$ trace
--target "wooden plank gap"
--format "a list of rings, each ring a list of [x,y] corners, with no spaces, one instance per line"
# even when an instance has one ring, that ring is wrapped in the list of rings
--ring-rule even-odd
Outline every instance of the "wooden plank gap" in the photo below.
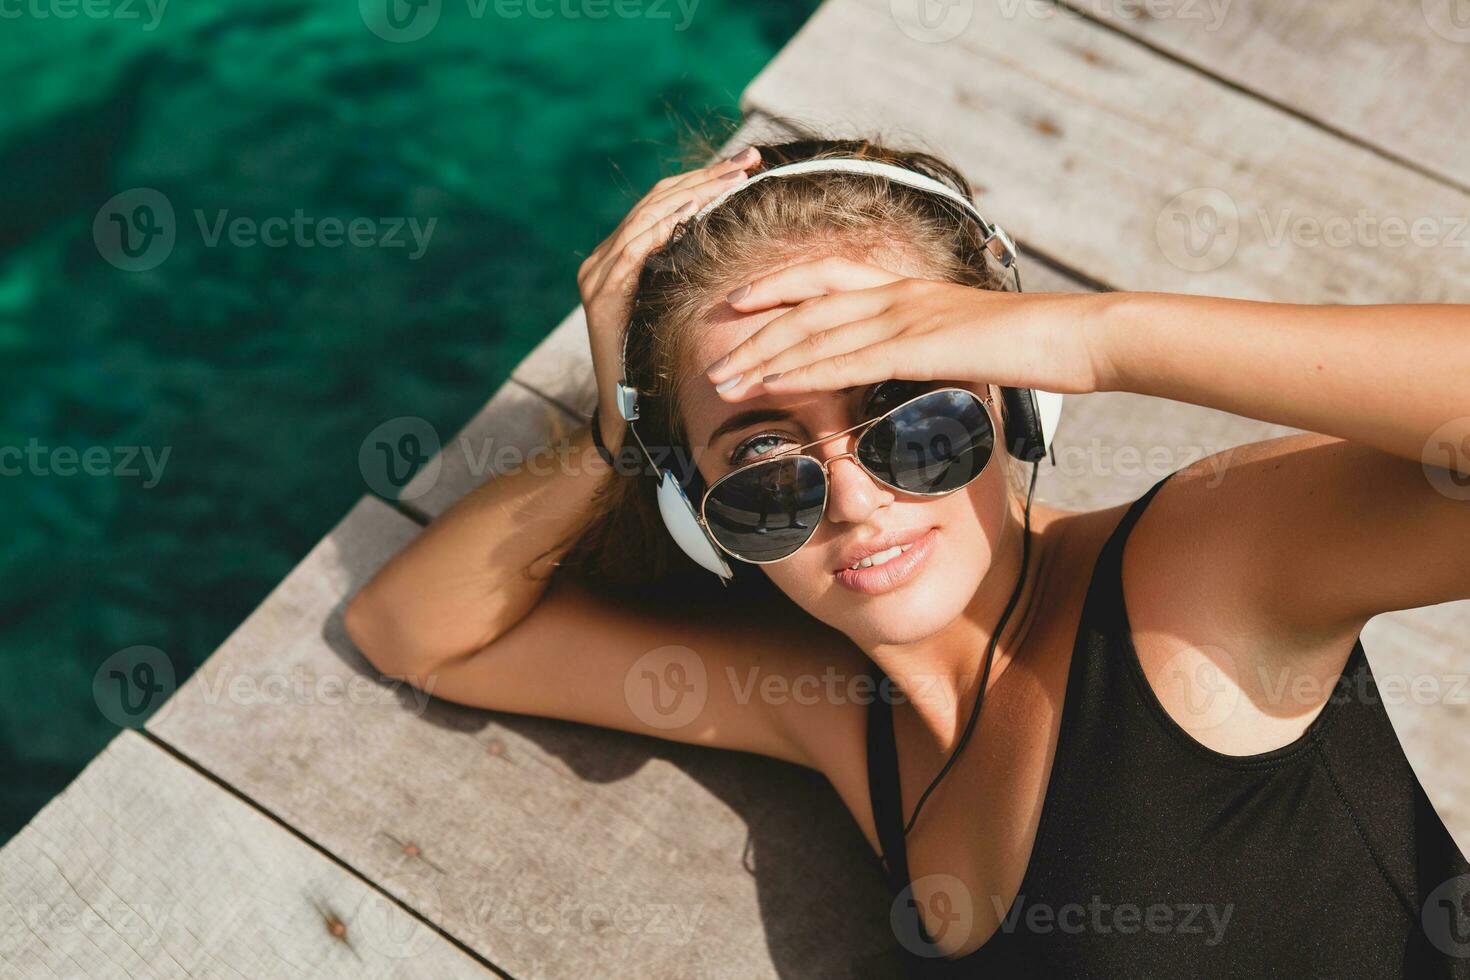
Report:
[[[1325,133],[1373,154],[1389,162],[1463,193],[1470,194],[1470,185],[1394,151],[1383,145],[1357,135],[1311,113],[1307,112],[1262,91],[1248,87],[1184,57],[1142,36],[1132,33],[1115,23],[1096,16],[1074,0],[1045,0],[1051,4],[1115,35],[1172,63],[1187,69],[1234,92],[1252,99],[1314,127]]]
[[[577,423],[582,424],[588,421],[588,417],[579,410],[556,397],[535,387],[527,382],[512,377],[508,380],[529,392],[542,398],[561,410]]]
[[[355,877],[420,923],[426,926],[464,954],[506,980],[517,979],[410,906],[377,885],[372,878],[299,830],[276,813],[235,787],[202,764],[148,729],[137,729],[138,734],[180,763],[266,818],[338,867]]]

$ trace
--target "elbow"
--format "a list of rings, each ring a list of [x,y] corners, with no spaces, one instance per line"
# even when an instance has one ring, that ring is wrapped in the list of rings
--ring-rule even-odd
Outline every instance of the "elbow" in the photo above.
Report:
[[[370,584],[357,592],[349,601],[344,611],[343,624],[348,636],[367,661],[384,676],[402,676],[410,674],[416,669],[410,662],[408,646],[403,642],[403,631],[392,609],[375,594]]]

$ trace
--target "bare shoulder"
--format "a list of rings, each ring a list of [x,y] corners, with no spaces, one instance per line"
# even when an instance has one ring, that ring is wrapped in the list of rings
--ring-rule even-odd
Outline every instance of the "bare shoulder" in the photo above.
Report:
[[[1173,720],[1204,746],[1229,755],[1254,755],[1292,742],[1318,714],[1354,645],[1356,628],[1311,636],[1285,631],[1272,613],[1273,563],[1310,519],[1310,496],[1332,490],[1316,478],[1341,440],[1307,432],[1231,448],[1180,468],[1157,492],[1127,537],[1121,574],[1127,615],[1139,661],[1155,695]]]

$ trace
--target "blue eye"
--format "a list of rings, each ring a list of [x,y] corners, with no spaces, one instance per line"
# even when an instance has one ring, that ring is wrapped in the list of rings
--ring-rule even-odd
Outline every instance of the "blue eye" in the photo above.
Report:
[[[763,433],[744,442],[733,451],[730,460],[731,464],[736,466],[755,461],[759,457],[771,454],[781,444],[796,444],[787,437],[776,433]],[[753,451],[762,444],[771,441],[774,445],[761,451]]]

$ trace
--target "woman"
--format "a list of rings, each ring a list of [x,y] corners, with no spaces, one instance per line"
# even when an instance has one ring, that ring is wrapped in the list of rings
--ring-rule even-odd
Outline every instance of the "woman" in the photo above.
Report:
[[[582,265],[579,276],[599,393],[595,427],[574,437],[576,466],[553,476],[507,473],[463,499],[377,575],[347,609],[349,633],[377,668],[469,705],[573,720],[789,760],[824,772],[883,861],[896,895],[894,928],[915,969],[962,975],[1424,976],[1465,973],[1469,867],[1427,801],[1390,727],[1356,636],[1376,613],[1470,597],[1470,504],[1452,491],[1466,476],[1470,428],[1466,310],[1448,306],[1308,307],[1153,294],[1019,294],[994,254],[995,235],[938,195],[872,176],[826,172],[750,181],[762,168],[820,157],[884,161],[968,192],[962,175],[934,157],[858,141],[805,141],[759,147],[659,182]],[[1011,452],[1019,388],[1064,393],[1130,389],[1315,431],[1234,450],[1223,479],[1210,458],[1177,470],[1131,504],[1080,514],[1030,504],[1035,472]],[[724,590],[675,546],[660,517],[645,451],[680,481],[735,578]],[[706,680],[696,710],[669,719],[633,697],[629,676],[671,656],[692,658]],[[872,679],[869,686],[825,683],[820,697],[747,698],[752,671],[789,691],[814,678]],[[630,429],[618,382],[640,398]]]

